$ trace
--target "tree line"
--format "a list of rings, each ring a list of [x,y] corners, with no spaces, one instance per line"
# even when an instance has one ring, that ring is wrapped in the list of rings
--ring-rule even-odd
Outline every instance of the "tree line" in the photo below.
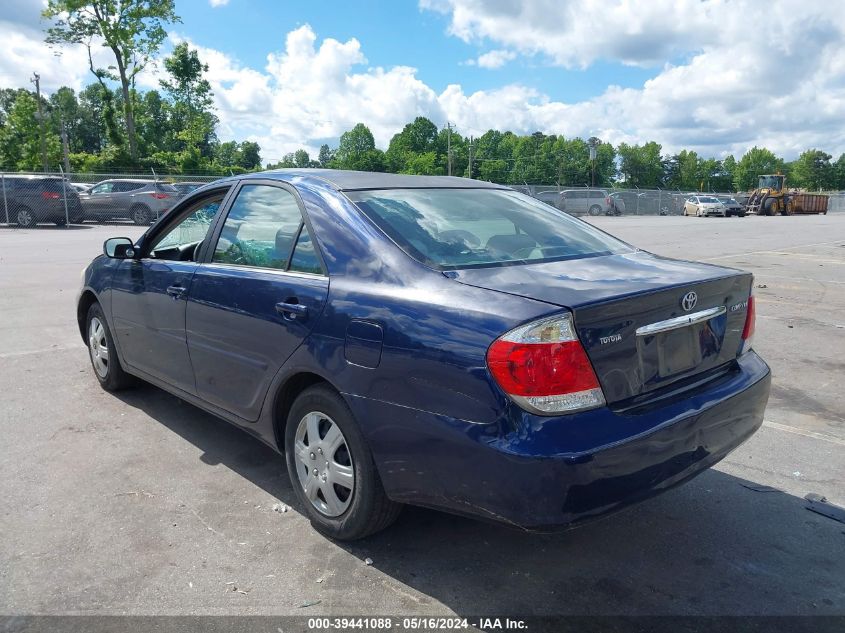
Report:
[[[48,97],[23,88],[0,88],[0,168],[10,170],[64,169],[75,172],[94,172],[155,169],[172,173],[234,173],[262,169],[261,149],[256,142],[219,141],[211,87],[205,76],[208,68],[185,42],[178,45],[163,62],[164,76],[157,89],[138,91],[135,80],[157,54],[166,36],[165,24],[180,21],[173,0],[48,0],[43,16],[51,21],[44,40],[51,45],[79,45],[87,48],[90,71],[95,81],[78,92],[63,86]],[[789,185],[814,190],[845,189],[845,153],[836,160],[823,150],[809,149],[789,163],[768,149],[753,147],[741,157],[706,158],[689,149],[668,155],[657,142],[612,145],[595,138],[571,138],[538,132],[525,136],[491,129],[475,138],[462,135],[450,125],[442,128],[425,117],[417,117],[392,137],[386,150],[377,149],[371,130],[361,122],[341,135],[336,149],[323,144],[314,159],[302,148],[265,167],[317,167],[437,175],[450,174],[509,184],[656,188],[686,191],[743,191],[754,187],[758,174],[785,173]],[[107,47],[115,61],[104,68],[94,63],[93,46]]]
[[[768,149],[753,147],[738,160],[730,155],[723,159],[705,158],[690,149],[674,154],[664,154],[659,143],[630,144],[622,143],[615,147],[598,139],[567,138],[538,132],[528,135],[489,130],[477,138],[463,136],[449,127],[439,128],[426,117],[418,117],[393,136],[385,152],[377,149],[370,129],[361,122],[342,135],[336,150],[324,144],[314,160],[304,148],[289,154],[269,168],[298,167],[321,167],[433,175],[451,174],[514,185],[582,186],[619,187],[689,191],[746,191],[756,186],[758,174],[786,173],[789,186],[817,190],[845,189],[845,153],[833,163],[831,154],[815,149],[806,150],[794,161],[786,161]],[[591,144],[596,158],[591,160]]]

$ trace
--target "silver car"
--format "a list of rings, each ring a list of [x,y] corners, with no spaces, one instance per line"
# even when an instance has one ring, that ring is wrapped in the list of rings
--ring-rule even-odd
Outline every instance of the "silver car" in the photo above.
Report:
[[[726,213],[725,205],[717,198],[713,196],[692,196],[684,203],[684,216],[691,215],[699,217],[705,217],[713,215],[725,217]]]
[[[131,219],[135,224],[144,225],[150,224],[166,213],[182,196],[172,185],[143,179],[109,179],[96,184],[86,191],[79,194],[84,210],[86,220],[94,220]]]
[[[588,214],[592,216],[606,215],[613,207],[607,191],[599,189],[569,189],[561,192],[559,208],[572,215],[581,215]]]

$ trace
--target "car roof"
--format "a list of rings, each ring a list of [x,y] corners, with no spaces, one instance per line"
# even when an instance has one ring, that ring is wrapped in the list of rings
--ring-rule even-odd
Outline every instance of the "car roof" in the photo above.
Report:
[[[345,170],[319,169],[281,169],[240,175],[234,179],[252,178],[259,177],[286,181],[304,179],[312,180],[314,184],[327,184],[339,191],[347,191],[376,189],[443,188],[468,189],[473,188],[510,189],[506,186],[488,182],[460,177],[440,176],[425,176]]]

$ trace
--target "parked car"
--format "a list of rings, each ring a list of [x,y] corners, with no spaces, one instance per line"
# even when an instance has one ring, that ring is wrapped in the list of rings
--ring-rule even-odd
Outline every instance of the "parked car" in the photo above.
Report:
[[[154,181],[138,179],[110,179],[98,183],[80,195],[86,219],[95,220],[129,219],[140,225],[150,224],[166,213],[180,197],[179,193],[172,185]]]
[[[550,190],[548,191],[539,191],[533,196],[537,199],[545,203],[558,209],[562,209],[565,202],[562,197],[562,192],[554,190]]]
[[[177,182],[171,183],[181,196],[187,195],[198,188],[204,186],[207,182],[199,182],[183,181],[181,182]]]
[[[699,217],[705,217],[713,215],[724,217],[726,209],[724,204],[718,198],[711,196],[692,196],[686,200],[684,207],[684,216],[691,215]]]
[[[592,216],[597,216],[606,214],[611,204],[607,191],[598,189],[572,189],[562,191],[560,195],[561,199],[560,208],[568,213],[575,215],[581,215],[588,214]]]
[[[611,215],[620,216],[625,213],[626,205],[621,192],[611,192],[608,197],[610,202],[608,210],[606,211],[606,215]]]
[[[23,227],[32,227],[41,222],[48,222],[61,226],[66,225],[68,218],[72,224],[82,222],[83,212],[78,193],[63,178],[52,176],[4,176],[3,183],[5,201],[0,200],[0,204],[4,203],[6,208],[0,207],[0,220]]]
[[[85,271],[76,316],[97,379],[107,391],[122,389],[138,377],[244,429],[285,455],[288,473],[305,514],[317,529],[337,539],[358,539],[388,526],[407,502],[529,528],[546,528],[579,523],[664,491],[706,470],[751,436],[761,425],[770,387],[769,367],[751,348],[755,317],[752,274],[733,269],[654,256],[504,186],[461,178],[321,170],[280,170],[228,178],[187,196],[139,239],[112,238]]]
[[[69,185],[73,188],[79,193],[86,191],[91,188],[92,185],[89,183],[80,183],[70,182]]]
[[[730,196],[718,196],[719,201],[725,206],[725,217],[729,217],[733,216],[740,217],[745,217],[746,213],[744,205],[739,203],[736,199]]]

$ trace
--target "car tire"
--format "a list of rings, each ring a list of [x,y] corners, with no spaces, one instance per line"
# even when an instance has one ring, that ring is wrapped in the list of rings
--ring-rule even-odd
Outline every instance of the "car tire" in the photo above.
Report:
[[[16,212],[15,217],[17,225],[23,228],[31,228],[36,226],[37,222],[34,212],[28,207],[19,207]]]
[[[59,219],[61,220],[57,220],[53,223],[58,227],[63,227],[67,225],[67,222],[63,219]]]
[[[137,225],[149,225],[152,220],[152,213],[150,208],[145,205],[137,204],[130,209],[130,219]]]
[[[316,530],[336,540],[347,541],[361,539],[385,528],[395,521],[403,506],[388,499],[366,441],[345,400],[327,384],[311,386],[297,397],[289,412],[285,430],[285,453],[287,468],[292,485],[306,515]],[[340,484],[332,480],[332,475],[341,472],[345,475]],[[349,481],[352,485],[351,490],[346,485]]]
[[[598,205],[594,205],[590,207],[588,211],[589,215],[595,217],[600,215],[602,211],[602,208]]]
[[[95,376],[103,389],[110,392],[118,391],[127,388],[135,382],[134,378],[123,370],[117,355],[112,336],[100,304],[95,302],[88,310],[86,321],[86,339],[88,343],[89,356]]]

